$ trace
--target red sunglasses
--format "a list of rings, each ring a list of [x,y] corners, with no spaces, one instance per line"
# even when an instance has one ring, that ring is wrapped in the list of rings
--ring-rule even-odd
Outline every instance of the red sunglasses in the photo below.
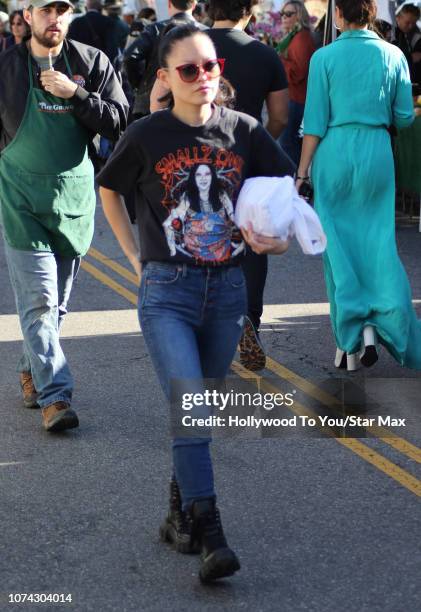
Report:
[[[218,78],[223,72],[225,63],[225,59],[216,59],[208,60],[200,64],[189,63],[176,67],[181,79],[185,82],[192,83],[199,79],[201,67],[204,70],[210,79]]]

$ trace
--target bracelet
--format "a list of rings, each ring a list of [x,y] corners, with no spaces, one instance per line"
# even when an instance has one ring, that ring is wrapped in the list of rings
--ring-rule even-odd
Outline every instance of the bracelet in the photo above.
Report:
[[[310,177],[308,176],[298,176],[297,174],[296,179],[297,180],[310,180]]]

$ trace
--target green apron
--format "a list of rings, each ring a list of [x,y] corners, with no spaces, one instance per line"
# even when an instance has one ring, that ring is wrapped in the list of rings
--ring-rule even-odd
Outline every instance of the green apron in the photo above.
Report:
[[[71,101],[60,98],[34,87],[30,55],[28,54],[29,83],[30,87],[23,119],[14,139],[0,154],[0,192],[2,221],[6,240],[11,247],[21,250],[50,251],[66,257],[75,257],[86,253],[92,240],[96,200],[94,186],[94,170],[87,151],[89,138],[88,131],[73,117]],[[64,60],[70,77],[72,76],[67,57],[63,49]]]

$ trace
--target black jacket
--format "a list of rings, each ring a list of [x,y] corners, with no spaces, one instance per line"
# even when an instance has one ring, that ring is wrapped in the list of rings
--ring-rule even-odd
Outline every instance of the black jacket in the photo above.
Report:
[[[101,50],[113,61],[113,58],[110,43],[115,25],[113,21],[110,17],[104,15],[97,11],[91,10],[81,17],[75,17],[70,25],[68,35],[69,38]]]
[[[421,61],[416,63],[412,60],[412,54],[415,52],[421,52],[421,34],[418,28],[416,28],[407,34],[406,34],[396,27],[394,44],[399,47],[406,57],[410,70],[411,82],[421,84]]]
[[[127,126],[128,103],[113,68],[105,55],[96,49],[71,40],[65,40],[64,45],[74,79],[79,85],[72,99],[76,119],[89,130],[94,138],[97,133],[115,142]],[[0,54],[0,150],[4,149],[14,138],[23,118],[29,89],[29,76],[27,66],[28,50],[25,42],[11,48]],[[54,69],[68,74],[62,53],[55,63]],[[32,69],[36,86],[41,88],[39,81],[39,67],[32,58]]]
[[[209,29],[195,20],[189,13],[181,12],[168,19],[148,25],[134,42],[128,46],[124,53],[124,66],[127,77],[131,86],[135,91],[135,102],[133,112],[136,114],[149,114],[149,96],[156,78],[156,72],[159,67],[158,56],[159,43],[161,35],[169,24],[175,21],[194,24],[200,29]]]
[[[176,21],[195,24],[199,29],[209,29],[197,21],[188,13],[180,12],[168,19],[153,23],[146,26],[137,39],[125,50],[124,54],[125,62],[133,63],[139,65],[140,62],[144,61],[147,63],[151,58],[152,53],[161,33],[171,22]]]

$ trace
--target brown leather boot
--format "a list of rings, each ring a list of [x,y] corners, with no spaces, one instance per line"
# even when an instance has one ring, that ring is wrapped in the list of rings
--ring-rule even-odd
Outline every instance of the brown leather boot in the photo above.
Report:
[[[42,413],[43,425],[46,430],[50,432],[57,432],[72,428],[78,427],[79,423],[78,417],[74,410],[71,409],[69,404],[63,401],[58,401],[42,409]]]
[[[257,331],[250,318],[246,315],[243,333],[239,343],[240,363],[247,369],[251,371],[258,371],[264,369],[266,365],[266,357],[265,352]]]
[[[40,408],[37,402],[38,394],[35,388],[32,377],[31,372],[20,372],[20,382],[22,393],[24,406],[27,408]]]

